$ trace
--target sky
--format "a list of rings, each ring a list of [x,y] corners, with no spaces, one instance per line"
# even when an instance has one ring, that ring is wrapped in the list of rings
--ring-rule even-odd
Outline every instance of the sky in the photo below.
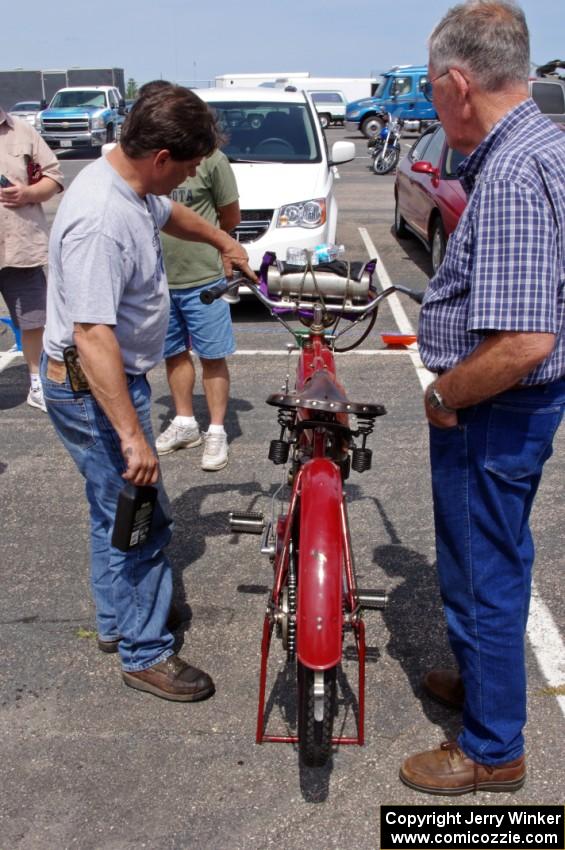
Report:
[[[47,5],[44,0],[27,0],[24,11],[15,3],[5,4],[2,17],[5,36],[0,56],[0,70],[87,67],[122,67],[126,76],[140,83],[160,77],[187,85],[204,84],[223,73],[309,71],[312,76],[367,76],[397,64],[426,63],[426,40],[432,28],[452,4],[446,0],[292,0],[218,0],[214,3],[174,0],[103,0],[83,5],[75,0],[63,0]],[[556,58],[565,59],[565,0],[521,0],[530,27],[532,60],[538,65]]]

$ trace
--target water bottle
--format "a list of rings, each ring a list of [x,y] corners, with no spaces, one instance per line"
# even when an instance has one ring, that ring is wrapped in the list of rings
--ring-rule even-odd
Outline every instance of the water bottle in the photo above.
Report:
[[[338,259],[345,253],[345,248],[343,244],[338,245],[333,243],[324,243],[315,247],[313,254],[316,258],[317,263],[328,263]]]
[[[331,262],[339,258],[345,253],[345,249],[344,245],[337,245],[333,243],[323,243],[316,246],[310,253],[311,262],[313,266],[323,263]],[[290,265],[305,266],[308,262],[308,250],[296,247],[287,247],[286,262]]]
[[[286,263],[290,265],[303,266],[307,264],[308,260],[308,254],[306,250],[302,248],[294,247],[288,247],[286,255]]]

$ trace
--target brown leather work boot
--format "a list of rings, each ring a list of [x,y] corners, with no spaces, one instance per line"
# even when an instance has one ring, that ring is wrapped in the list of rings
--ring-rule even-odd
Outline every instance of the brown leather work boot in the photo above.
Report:
[[[158,663],[144,670],[134,672],[123,671],[122,676],[126,685],[155,695],[161,698],[175,701],[188,702],[204,700],[213,695],[215,691],[215,686],[210,676],[204,672],[192,666],[176,655],[171,655],[164,661]]]
[[[455,742],[444,742],[439,749],[424,752],[410,757],[405,761],[400,770],[400,779],[407,785],[416,790],[437,795],[459,795],[478,790],[491,791],[515,791],[523,786],[526,774],[525,760],[524,756],[502,765],[487,765],[476,763],[463,752]]]
[[[448,707],[458,710],[462,710],[464,701],[464,687],[459,673],[455,671],[439,669],[430,671],[422,680],[423,687],[427,694],[435,700]]]

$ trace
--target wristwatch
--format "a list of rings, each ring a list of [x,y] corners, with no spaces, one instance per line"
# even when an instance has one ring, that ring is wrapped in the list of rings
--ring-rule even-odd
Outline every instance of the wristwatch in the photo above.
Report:
[[[451,413],[455,412],[455,409],[449,407],[445,404],[441,395],[433,383],[428,388],[426,395],[426,400],[430,407],[433,409]]]

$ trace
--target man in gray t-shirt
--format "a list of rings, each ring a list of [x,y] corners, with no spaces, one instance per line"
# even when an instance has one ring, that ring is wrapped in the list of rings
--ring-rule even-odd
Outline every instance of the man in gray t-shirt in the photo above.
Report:
[[[170,539],[172,522],[167,498],[161,481],[150,417],[150,392],[145,373],[161,360],[169,313],[169,299],[159,231],[181,238],[211,244],[220,252],[228,276],[235,265],[253,279],[245,250],[227,234],[182,205],[163,197],[195,171],[202,158],[213,152],[217,141],[214,119],[205,104],[190,90],[174,87],[139,98],[124,124],[120,145],[108,155],[84,169],[71,186],[57,213],[50,239],[47,314],[41,374],[47,409],[59,436],[85,478],[91,521],[91,570],[100,650],[120,653],[125,684],[176,702],[205,699],[215,692],[211,677],[174,654],[174,639],[167,624],[172,598],[171,568],[163,550]],[[123,551],[112,543],[118,497],[125,484],[156,487],[157,496],[149,535],[134,548]],[[137,490],[135,494],[147,499],[151,491]]]

